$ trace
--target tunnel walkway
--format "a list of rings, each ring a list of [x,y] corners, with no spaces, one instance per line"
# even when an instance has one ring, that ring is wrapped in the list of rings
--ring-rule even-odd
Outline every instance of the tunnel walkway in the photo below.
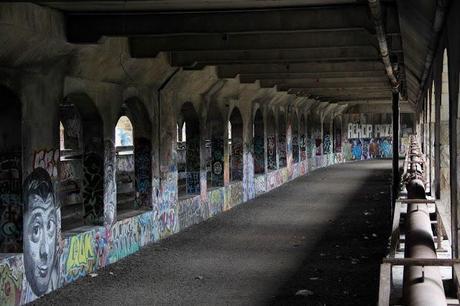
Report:
[[[301,177],[275,190],[162,241],[144,248],[136,254],[98,271],[97,275],[79,280],[36,301],[34,305],[265,305],[374,305],[377,299],[379,264],[385,252],[389,223],[389,197],[391,174],[391,160],[372,160],[338,165],[315,171],[307,176]]]

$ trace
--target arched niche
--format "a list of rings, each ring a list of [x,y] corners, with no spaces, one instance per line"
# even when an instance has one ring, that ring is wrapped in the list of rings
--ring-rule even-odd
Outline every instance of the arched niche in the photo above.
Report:
[[[179,129],[185,129],[185,133],[182,133],[185,139],[178,139],[177,149],[178,159],[178,189],[179,197],[187,195],[200,194],[200,124],[199,117],[192,103],[191,102],[187,102],[182,105],[178,122]],[[184,165],[179,163],[184,160]]]
[[[241,181],[243,178],[243,122],[241,114],[238,108],[235,107],[232,111],[229,122],[229,141],[230,163],[230,181]]]
[[[150,209],[152,206],[151,198],[152,186],[152,124],[145,106],[142,101],[136,98],[129,98],[121,107],[119,118],[115,129],[116,163],[117,205],[117,213],[118,219],[130,216],[134,211]]]
[[[60,153],[60,189],[61,211],[61,227],[63,231],[69,230],[85,224],[103,224],[103,193],[104,185],[103,181],[104,171],[103,122],[98,110],[92,100],[85,94],[69,94],[60,105],[59,115],[60,123],[63,127],[62,139],[63,147]]]

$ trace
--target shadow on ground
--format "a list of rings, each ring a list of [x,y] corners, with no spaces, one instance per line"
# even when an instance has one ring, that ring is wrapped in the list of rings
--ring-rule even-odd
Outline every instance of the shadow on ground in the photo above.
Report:
[[[189,228],[174,236],[144,248],[136,254],[98,271],[98,277],[87,277],[52,293],[33,304],[38,305],[276,305],[375,305],[377,300],[379,264],[384,255],[389,231],[390,205],[391,160],[376,160],[344,164],[318,170],[207,221]],[[305,295],[295,295],[300,289]]]

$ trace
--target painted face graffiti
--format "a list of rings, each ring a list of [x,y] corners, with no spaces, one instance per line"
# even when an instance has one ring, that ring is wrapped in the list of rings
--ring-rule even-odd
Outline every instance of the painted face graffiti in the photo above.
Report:
[[[46,170],[42,168],[37,168],[28,176],[24,184],[24,231],[24,262],[26,277],[34,294],[38,296],[42,295],[50,290],[52,274],[55,267],[56,250],[57,246],[57,222],[56,203],[50,176]]]

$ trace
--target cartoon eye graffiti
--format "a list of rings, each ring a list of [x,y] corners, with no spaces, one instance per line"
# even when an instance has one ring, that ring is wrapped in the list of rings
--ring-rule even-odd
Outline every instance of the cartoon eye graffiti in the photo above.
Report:
[[[49,236],[52,237],[53,237],[55,228],[55,221],[53,220],[49,220],[47,226],[47,231]]]
[[[39,223],[35,223],[32,228],[32,241],[36,243],[38,242],[40,235],[40,225]]]

